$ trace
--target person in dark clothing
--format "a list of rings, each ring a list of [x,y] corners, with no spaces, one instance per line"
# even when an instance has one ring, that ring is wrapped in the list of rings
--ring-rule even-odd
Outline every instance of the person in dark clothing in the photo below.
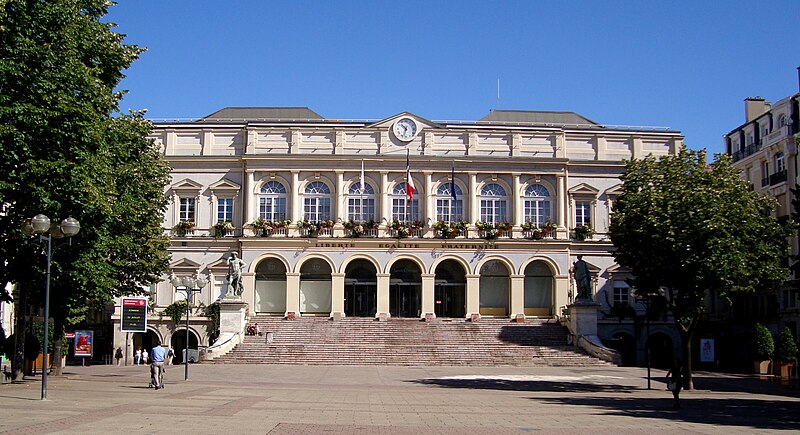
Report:
[[[680,409],[680,400],[679,398],[680,392],[683,386],[683,368],[679,359],[675,359],[672,366],[666,375],[668,388],[671,390],[674,398],[673,409]]]

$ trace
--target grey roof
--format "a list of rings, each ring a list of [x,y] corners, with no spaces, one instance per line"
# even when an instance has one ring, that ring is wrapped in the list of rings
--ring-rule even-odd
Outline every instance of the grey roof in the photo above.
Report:
[[[324,118],[307,107],[226,107],[202,118],[201,121],[247,121],[270,120],[322,120]]]
[[[600,125],[574,112],[531,111],[513,110],[494,110],[478,121],[509,123],[521,123],[539,125],[545,124],[548,125],[552,124],[559,125]]]

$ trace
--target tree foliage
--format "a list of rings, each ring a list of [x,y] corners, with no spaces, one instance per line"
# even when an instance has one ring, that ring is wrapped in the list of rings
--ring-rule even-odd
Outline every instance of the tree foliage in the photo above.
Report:
[[[160,228],[167,201],[163,190],[169,178],[168,169],[153,143],[146,138],[152,127],[138,112],[122,116],[116,111],[123,92],[116,90],[124,72],[143,50],[123,43],[123,36],[113,31],[114,24],[101,22],[111,3],[104,0],[10,0],[0,3],[0,205],[0,282],[14,282],[32,303],[41,304],[44,280],[42,249],[20,231],[24,220],[42,212],[57,222],[70,215],[81,221],[81,232],[67,244],[53,250],[51,300],[57,338],[63,335],[65,319],[79,320],[88,307],[100,307],[119,295],[140,293],[143,286],[153,283],[168,264],[167,241]]]
[[[691,368],[691,337],[705,308],[705,301],[710,291],[728,301],[731,292],[752,292],[761,288],[768,288],[786,279],[788,270],[781,264],[787,255],[787,240],[792,230],[790,223],[781,223],[771,215],[776,205],[774,198],[750,191],[727,156],[718,156],[712,164],[707,164],[705,152],[682,149],[676,154],[659,158],[649,157],[628,162],[622,176],[623,192],[614,205],[609,233],[616,249],[614,255],[619,264],[629,269],[635,277],[632,282],[638,294],[651,297],[666,297],[683,341],[684,367]]]

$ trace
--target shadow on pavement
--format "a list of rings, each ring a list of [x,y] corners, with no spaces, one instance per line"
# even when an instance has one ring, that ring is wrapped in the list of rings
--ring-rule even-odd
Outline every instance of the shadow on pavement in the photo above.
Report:
[[[592,383],[541,381],[530,380],[522,381],[486,378],[487,379],[437,379],[423,379],[408,381],[413,383],[451,388],[482,389],[488,389],[514,391],[571,392],[628,392],[638,390],[641,388],[621,385],[597,384]]]
[[[694,374],[693,379],[695,389],[719,392],[734,392],[751,393],[800,398],[800,390],[791,388],[786,385],[778,383],[771,382],[767,380],[749,377],[729,377],[715,376],[712,374]],[[664,379],[659,379],[659,384],[661,389],[665,388]]]
[[[685,397],[681,399],[681,409],[672,410],[672,398],[669,392],[665,391],[665,398],[654,399],[605,397],[539,397],[530,399],[575,406],[585,406],[605,411],[603,415],[631,417],[658,418],[669,420],[721,426],[752,427],[766,429],[795,430],[800,429],[800,402],[788,400],[772,400],[732,398],[710,399]]]

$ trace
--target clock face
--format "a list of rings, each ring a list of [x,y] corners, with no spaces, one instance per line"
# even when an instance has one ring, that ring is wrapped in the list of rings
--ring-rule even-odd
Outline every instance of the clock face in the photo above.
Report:
[[[413,119],[409,118],[401,118],[396,121],[393,127],[393,131],[395,136],[400,140],[405,141],[410,141],[416,136],[417,132],[417,124]]]

